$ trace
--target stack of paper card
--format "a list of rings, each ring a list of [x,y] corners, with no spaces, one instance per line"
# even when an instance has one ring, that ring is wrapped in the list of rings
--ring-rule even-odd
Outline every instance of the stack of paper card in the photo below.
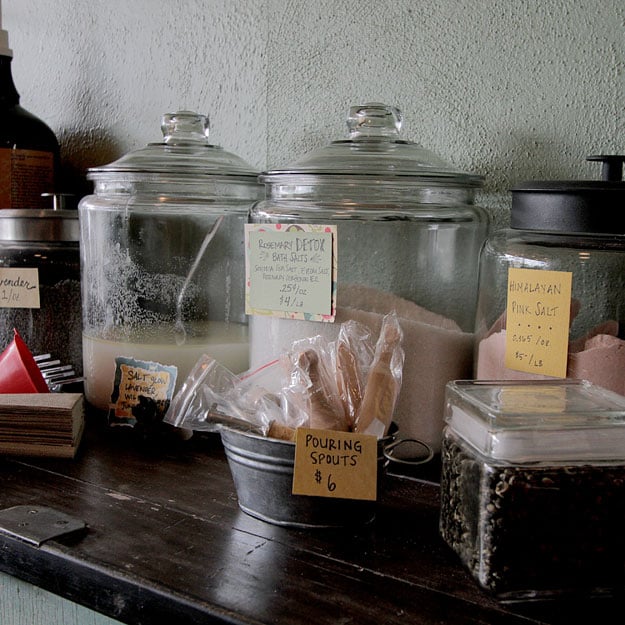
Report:
[[[0,454],[63,457],[74,457],[79,445],[84,427],[84,397],[82,393],[31,393],[29,394],[0,394]]]

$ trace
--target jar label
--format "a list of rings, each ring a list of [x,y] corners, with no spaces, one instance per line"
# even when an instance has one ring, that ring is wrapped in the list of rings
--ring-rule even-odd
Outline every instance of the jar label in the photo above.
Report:
[[[304,428],[298,428],[296,434],[295,463],[292,490],[292,494],[363,500],[375,500],[377,496],[377,440],[375,436],[328,430]]]
[[[246,257],[246,313],[250,315],[265,315],[304,320],[333,322],[336,314],[337,232],[336,225],[300,224],[247,224],[245,231]]]
[[[36,309],[40,308],[40,296],[38,268],[0,268],[0,308],[29,308]]]
[[[165,365],[155,362],[148,362],[120,356],[115,358],[115,376],[108,421],[112,425],[135,425],[143,420],[147,424],[162,421],[173,396],[177,375],[177,367],[172,365]]]
[[[510,268],[508,274],[506,321],[506,342],[505,367],[518,371],[562,378],[566,377],[567,366],[571,301],[572,273],[520,268]]]
[[[32,150],[0,148],[0,209],[9,208],[43,209],[47,207],[48,200],[42,197],[42,193],[51,193],[54,189],[54,156],[51,152]]]

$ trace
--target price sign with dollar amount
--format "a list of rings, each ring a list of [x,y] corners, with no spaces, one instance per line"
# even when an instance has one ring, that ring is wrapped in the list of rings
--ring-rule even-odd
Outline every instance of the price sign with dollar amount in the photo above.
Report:
[[[377,440],[374,436],[326,430],[298,428],[296,436],[295,466],[292,490],[293,494],[348,499],[373,500],[377,499]]]

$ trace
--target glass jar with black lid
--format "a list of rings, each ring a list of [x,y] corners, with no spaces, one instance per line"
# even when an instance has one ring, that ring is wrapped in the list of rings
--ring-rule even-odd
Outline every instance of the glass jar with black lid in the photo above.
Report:
[[[478,307],[476,318],[476,378],[481,379],[521,379],[551,377],[564,377],[585,379],[621,394],[625,394],[625,217],[625,184],[622,180],[622,165],[625,157],[620,155],[597,155],[588,159],[602,162],[602,180],[530,181],[516,185],[512,190],[511,228],[498,231],[488,238],[481,255]]]

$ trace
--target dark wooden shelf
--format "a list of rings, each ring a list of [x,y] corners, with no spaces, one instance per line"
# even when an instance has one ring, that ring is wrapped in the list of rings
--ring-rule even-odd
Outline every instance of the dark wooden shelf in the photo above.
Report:
[[[171,442],[168,449],[141,444],[130,436],[89,424],[77,459],[0,459],[0,510],[21,504],[47,506],[86,521],[86,530],[36,546],[0,532],[0,570],[128,624],[312,624],[392,625],[409,623],[515,625],[593,623],[622,623],[623,605],[615,600],[596,601],[501,604],[481,590],[438,536],[438,487],[435,482],[387,475],[377,507],[376,520],[367,526],[340,530],[305,530],[284,528],[258,521],[239,510],[228,465],[218,435],[197,436],[187,442]]]

